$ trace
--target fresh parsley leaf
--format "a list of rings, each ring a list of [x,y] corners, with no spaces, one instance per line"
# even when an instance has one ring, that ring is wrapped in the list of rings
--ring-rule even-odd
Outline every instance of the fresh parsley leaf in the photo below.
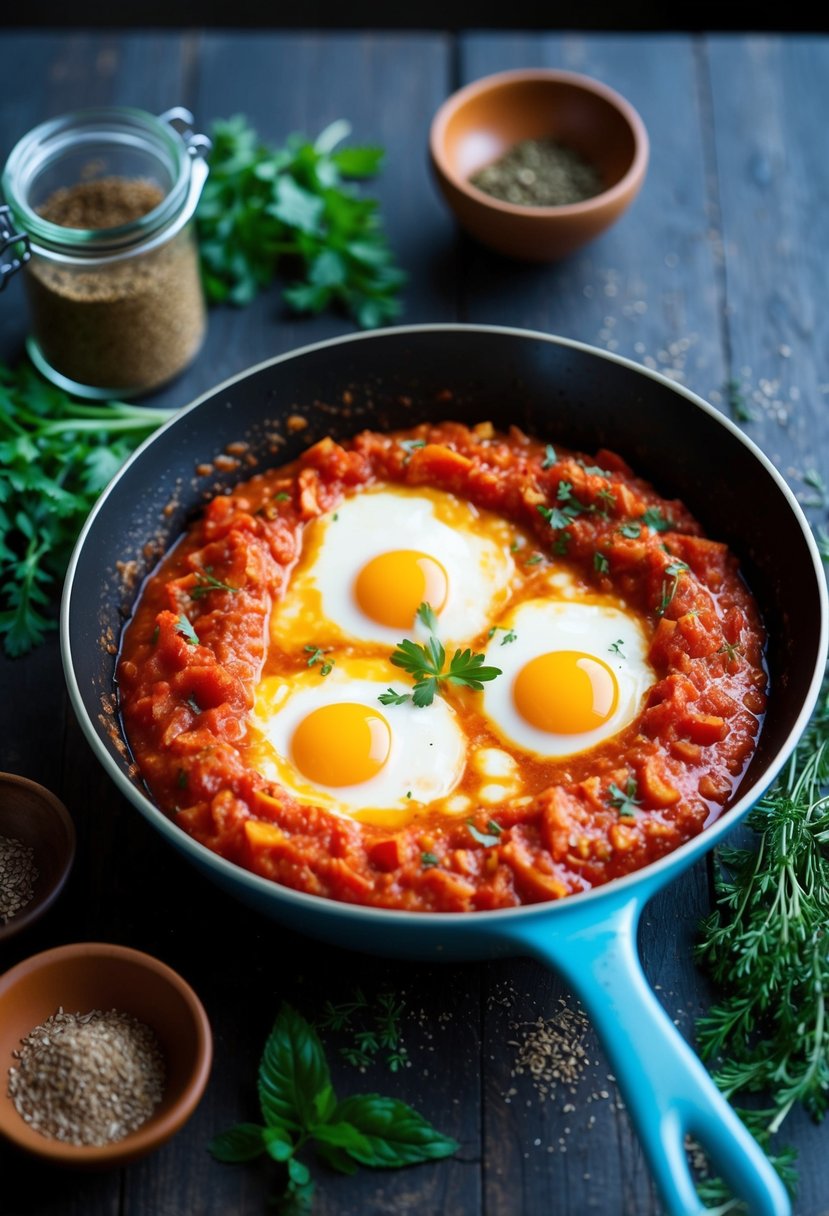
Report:
[[[609,573],[610,567],[610,563],[606,554],[597,551],[594,553],[593,562],[594,569],[597,573],[604,574]]]
[[[14,370],[0,363],[0,631],[5,651],[11,658],[26,653],[41,642],[46,632],[56,628],[54,606],[74,542],[97,496],[134,448],[144,438],[172,416],[174,412],[120,403],[80,404],[42,378],[27,361],[19,363]]]
[[[378,695],[378,701],[384,705],[400,705],[406,702],[410,699],[410,694],[406,693],[402,694],[396,692],[393,688],[389,687],[386,693]]]
[[[527,566],[534,566],[540,564],[543,560],[542,554],[534,553],[527,557],[525,564]]]
[[[618,639],[608,647],[609,652],[616,655],[621,658],[625,658],[623,651],[623,647],[624,643],[623,639]]]
[[[183,612],[179,614],[176,624],[176,631],[182,635],[190,645],[198,645],[199,641],[198,637],[193,626],[185,614]]]
[[[278,493],[274,496],[276,502],[287,502],[291,500],[291,495],[288,493],[283,491]]]
[[[407,454],[411,454],[415,450],[425,447],[426,441],[422,439],[409,439],[400,441],[400,446]]]
[[[373,176],[379,169],[383,151],[376,148],[334,148],[351,133],[349,125],[341,120],[328,127],[314,142],[295,134],[279,149],[265,144],[241,116],[213,124],[210,172],[196,213],[204,285],[209,301],[246,305],[281,273],[299,275],[283,289],[283,298],[295,311],[317,313],[332,306],[342,309],[363,327],[370,328],[392,321],[401,311],[397,295],[406,278],[397,266],[382,230],[377,201],[362,196],[349,180]]]
[[[445,682],[478,690],[482,689],[484,682],[492,680],[502,673],[500,668],[484,666],[485,654],[473,653],[470,649],[456,650],[449,664],[448,670],[444,670],[446,659],[445,649],[435,634],[438,624],[436,616],[428,603],[422,603],[417,610],[417,616],[430,632],[428,642],[424,644],[414,642],[409,639],[402,640],[390,657],[391,663],[413,676],[416,681],[411,695],[413,704],[419,708],[431,705],[441,683]],[[388,692],[380,697],[388,697]]]
[[[618,530],[623,537],[630,539],[636,539],[640,537],[641,533],[641,526],[639,522],[634,521],[630,521],[621,525]]]
[[[439,859],[433,852],[423,852],[421,855],[421,865],[423,869],[435,867],[440,864]]]
[[[630,776],[627,781],[623,792],[616,783],[609,784],[609,805],[617,809],[620,817],[634,817],[637,809],[641,804],[637,796],[638,785],[635,777]]]
[[[674,527],[673,523],[664,516],[659,508],[649,506],[640,518],[641,522],[654,531],[659,532],[664,532],[670,530]]]
[[[545,450],[545,456],[540,467],[543,469],[547,469],[553,466],[557,463],[557,455],[555,449],[551,444],[547,444]]]
[[[310,654],[306,664],[309,668],[319,663],[321,664],[320,670],[320,674],[323,678],[329,674],[335,665],[335,659],[325,659],[326,651],[319,647],[309,644],[304,647],[305,652]]]
[[[491,641],[497,631],[503,631],[504,636],[501,640],[501,645],[507,645],[517,640],[517,634],[513,629],[501,626],[492,626],[488,632],[488,637]]]
[[[657,615],[663,616],[673,599],[676,592],[680,575],[689,570],[688,565],[679,559],[674,558],[665,568],[661,591],[661,601],[657,609]]]
[[[432,635],[437,635],[439,626],[436,615],[431,607],[432,606],[425,602],[420,604],[417,610],[417,617]]]

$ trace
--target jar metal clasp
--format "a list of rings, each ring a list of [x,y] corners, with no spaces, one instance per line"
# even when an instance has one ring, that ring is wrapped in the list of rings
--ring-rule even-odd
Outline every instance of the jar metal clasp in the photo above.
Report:
[[[15,232],[11,220],[11,212],[8,205],[1,205],[0,210],[0,292],[3,291],[11,277],[29,260],[31,255],[29,234]],[[22,246],[19,252],[15,252],[15,246]]]

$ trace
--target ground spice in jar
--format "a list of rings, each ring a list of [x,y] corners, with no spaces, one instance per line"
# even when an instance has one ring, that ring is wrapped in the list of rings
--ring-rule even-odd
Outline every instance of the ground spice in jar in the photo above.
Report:
[[[93,259],[77,265],[34,255],[27,265],[25,278],[32,312],[33,329],[45,360],[59,373],[78,384],[125,393],[145,392],[167,381],[189,363],[202,343],[206,321],[195,240],[190,225],[144,253],[140,248],[117,260]],[[163,201],[163,191],[150,180],[107,177],[58,189],[37,209],[41,217],[63,228],[106,230],[138,221]]]
[[[35,886],[39,874],[35,864],[34,850],[17,839],[0,836],[0,924],[6,923],[29,904],[34,896]]]
[[[498,200],[524,206],[544,207],[565,205],[581,202],[602,192],[604,185],[598,171],[575,151],[550,138],[524,140],[515,145],[504,155],[469,178],[471,184]]]
[[[62,1008],[28,1033],[14,1053],[17,1062],[8,1073],[8,1093],[21,1117],[42,1136],[74,1145],[98,1146],[119,1141],[145,1123],[163,1097],[165,1069],[159,1044],[152,1030],[134,1018],[116,1010],[66,1014]]]

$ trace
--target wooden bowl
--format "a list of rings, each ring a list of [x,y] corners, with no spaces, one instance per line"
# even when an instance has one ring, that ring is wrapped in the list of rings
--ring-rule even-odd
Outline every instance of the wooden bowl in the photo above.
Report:
[[[0,977],[0,1132],[20,1148],[61,1165],[98,1168],[120,1166],[150,1152],[168,1140],[189,1118],[201,1098],[209,1075],[212,1058],[212,1039],[207,1016],[199,999],[182,977],[156,958],[129,948],[101,943],[80,943],[57,948],[30,957]],[[164,1097],[149,1119],[138,1129],[117,1142],[100,1146],[78,1146],[47,1138],[30,1127],[18,1113],[7,1093],[7,1075],[22,1038],[61,1007],[69,1013],[116,1009],[135,1018],[154,1030],[165,1059],[166,1077]]]
[[[74,825],[63,803],[49,790],[33,781],[8,773],[0,773],[0,836],[19,841],[34,850],[34,861],[38,872],[32,900],[5,923],[0,923],[0,944],[41,917],[57,898],[65,883],[74,859],[76,840]]]
[[[646,129],[636,110],[614,90],[583,75],[559,70],[523,69],[484,77],[450,96],[434,117],[430,132],[430,156],[438,184],[461,225],[480,242],[505,255],[526,261],[553,261],[572,253],[614,223],[633,201],[644,181],[650,149]],[[470,184],[470,177],[524,139],[552,138],[579,154],[597,169],[605,187],[600,194],[579,203],[550,207],[533,207],[500,201]]]

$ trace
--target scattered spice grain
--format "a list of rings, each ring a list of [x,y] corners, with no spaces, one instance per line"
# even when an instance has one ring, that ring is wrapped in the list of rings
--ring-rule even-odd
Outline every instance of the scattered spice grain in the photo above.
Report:
[[[34,850],[15,838],[0,836],[0,924],[5,924],[26,907],[34,897],[35,885],[39,874],[35,864]]]
[[[516,144],[497,160],[471,176],[470,183],[498,200],[522,206],[537,207],[559,206],[582,202],[601,193],[604,188],[599,172],[575,151],[551,138],[525,140]]]
[[[32,316],[33,330],[44,357],[55,370],[76,383],[126,395],[156,388],[185,367],[199,350],[205,331],[206,318],[193,227],[189,225],[168,240],[143,250],[141,236],[119,258],[104,256],[66,263],[43,256],[33,256],[27,265],[25,279]],[[71,231],[93,230],[98,232],[138,222],[161,203],[165,195],[157,184],[143,179],[107,177],[58,189],[37,209],[42,218],[68,230],[67,244],[72,245]],[[83,247],[94,254],[94,243]]]
[[[67,1013],[62,1008],[28,1033],[14,1053],[17,1062],[8,1073],[8,1093],[21,1117],[36,1131],[47,1138],[74,1145],[98,1146],[116,1142],[143,1125],[161,1100],[164,1088],[165,1072],[160,1046],[151,1028],[118,1010]]]
[[[510,1046],[517,1048],[512,1070],[512,1076],[529,1075],[540,1098],[545,1099],[560,1086],[566,1087],[571,1094],[590,1063],[585,1044],[590,1025],[586,1016],[580,1008],[572,1008],[561,1001],[561,1008],[549,1019],[540,1017],[533,1023],[522,1024],[518,1027],[522,1032],[520,1039],[510,1040]]]

